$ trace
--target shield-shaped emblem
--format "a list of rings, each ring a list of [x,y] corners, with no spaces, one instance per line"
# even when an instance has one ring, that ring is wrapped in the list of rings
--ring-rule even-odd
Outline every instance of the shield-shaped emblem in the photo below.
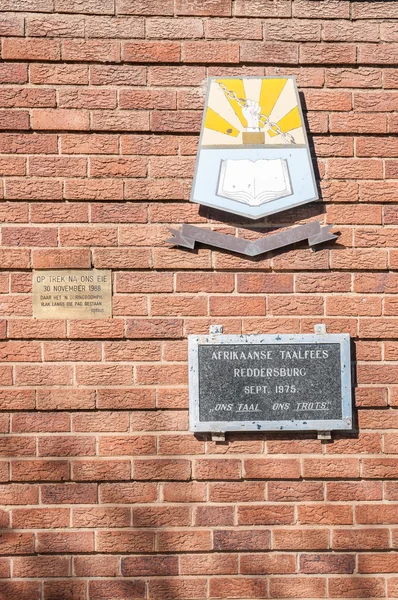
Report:
[[[194,180],[191,196],[191,201],[250,218],[256,219],[318,199],[318,195],[295,78],[291,76],[279,77],[244,77],[210,78],[203,119]]]

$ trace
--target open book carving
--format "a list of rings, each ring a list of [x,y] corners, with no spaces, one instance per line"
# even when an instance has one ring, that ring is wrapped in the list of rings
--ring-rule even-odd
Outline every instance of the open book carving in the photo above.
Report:
[[[258,206],[264,203],[284,197],[292,194],[292,188],[288,168],[287,160],[278,158],[279,159],[260,159],[255,161],[226,159],[221,161],[220,174],[217,195],[223,197],[235,200],[239,202],[253,206]]]

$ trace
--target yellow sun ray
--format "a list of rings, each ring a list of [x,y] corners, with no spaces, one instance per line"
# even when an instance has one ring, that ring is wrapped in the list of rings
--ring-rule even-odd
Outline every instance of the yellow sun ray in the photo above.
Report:
[[[301,127],[301,120],[299,110],[297,105],[289,112],[276,123],[284,134],[285,133],[291,130]],[[272,130],[268,130],[268,134],[272,137],[279,135]]]
[[[242,79],[216,79],[217,83],[221,83],[225,85],[229,91],[234,92],[240,100],[246,101],[246,94],[244,84]],[[242,108],[239,103],[235,100],[231,99],[227,97],[228,100],[235,113],[244,127],[247,127],[247,120],[243,115]]]
[[[237,129],[215,111],[212,108],[208,107],[206,112],[206,116],[204,126],[209,129],[216,131],[229,136],[236,137],[240,134],[239,130]]]
[[[259,102],[261,109],[262,113],[269,117],[285,85],[288,80],[284,78],[280,79],[263,79],[261,86],[261,89]]]

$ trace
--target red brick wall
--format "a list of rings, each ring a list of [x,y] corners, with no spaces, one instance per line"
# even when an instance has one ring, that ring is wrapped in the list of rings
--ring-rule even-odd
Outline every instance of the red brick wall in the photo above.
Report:
[[[0,272],[0,504],[0,600],[41,600],[321,598],[398,598],[398,553],[398,365],[398,141],[398,3],[337,0],[0,0],[3,61],[0,65],[0,169],[2,177]],[[207,75],[295,74],[305,102],[324,200],[260,221],[261,232],[312,220],[334,223],[340,239],[314,253],[303,245],[255,260],[204,247],[197,252],[168,247],[167,225],[187,222],[254,237],[259,223],[248,226],[188,202]],[[327,323],[330,332],[349,332],[356,341],[359,434],[338,436],[324,444],[311,435],[242,434],[221,445],[188,432],[186,335],[207,332],[210,324],[223,323],[225,332],[312,332],[318,322]],[[31,282],[33,267],[113,268],[114,288],[113,319],[101,321],[33,320]]]

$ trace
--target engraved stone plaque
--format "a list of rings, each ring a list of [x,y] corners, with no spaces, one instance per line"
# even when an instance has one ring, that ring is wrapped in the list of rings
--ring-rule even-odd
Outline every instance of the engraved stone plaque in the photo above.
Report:
[[[111,271],[91,269],[83,270],[64,270],[36,270],[33,274],[33,314],[34,318],[69,319],[90,319],[112,317]]]
[[[189,370],[190,430],[215,432],[253,430],[311,430],[320,431],[352,428],[350,340],[348,334],[313,334],[309,335],[225,335],[189,336]]]

